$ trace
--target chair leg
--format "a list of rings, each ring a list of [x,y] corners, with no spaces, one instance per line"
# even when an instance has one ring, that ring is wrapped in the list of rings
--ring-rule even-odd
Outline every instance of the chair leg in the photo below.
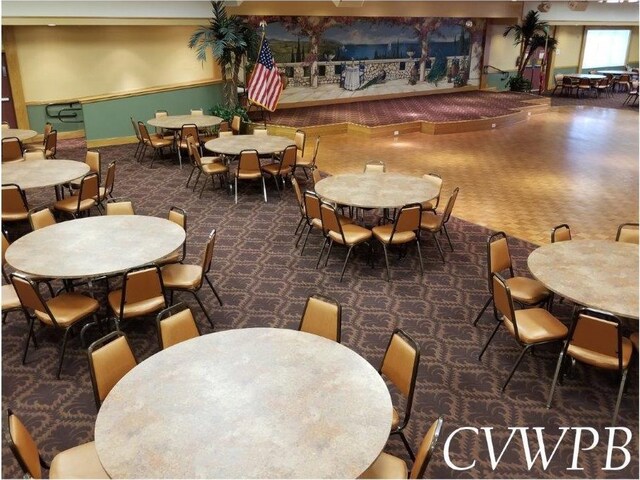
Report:
[[[393,432],[399,435],[412,461],[415,461],[415,456],[411,447],[403,431],[399,431],[397,432]]]
[[[264,198],[264,202],[267,203],[267,198],[266,185],[264,176],[261,177],[262,182]]]
[[[29,327],[28,334],[26,339],[25,344],[22,360],[22,362],[23,366],[26,362],[26,359],[29,343],[31,339],[32,335],[33,336],[35,341],[35,333],[33,332],[34,322],[35,321],[32,317],[29,321]]]
[[[294,236],[298,236],[298,231],[303,223],[305,219],[302,215],[301,217],[294,232]],[[297,248],[297,243],[296,246]]]
[[[435,241],[436,245],[443,263],[446,263],[442,249],[438,239],[435,233],[436,232],[432,232],[432,236]]]
[[[307,228],[308,225],[305,218],[302,218],[302,220],[305,220],[305,223],[303,223],[302,228],[299,234],[297,234],[297,239],[295,244],[295,248],[297,248],[306,228]]]
[[[195,291],[191,291],[192,294],[195,298],[201,309],[205,315],[210,324],[212,328],[214,328],[214,324],[211,318],[205,308],[202,302]]]
[[[627,378],[628,368],[623,370],[622,376],[619,388],[619,390],[615,406],[612,422],[612,428],[616,425],[619,409],[623,393]]]
[[[474,320],[473,325],[475,327],[482,316],[492,301],[493,297],[489,297],[485,303],[481,310]]]
[[[447,230],[446,225],[443,225],[443,229],[444,231],[452,252],[454,251],[450,237]]]
[[[344,262],[341,273],[340,282],[342,282],[347,263],[349,259],[353,246],[350,246],[348,250],[347,255]]]
[[[386,246],[386,244],[381,242],[383,247],[384,254],[386,267],[386,279],[388,283],[390,280],[389,263],[388,258],[388,254]]]
[[[551,406],[552,398],[554,393],[555,387],[559,377],[561,369],[564,359],[564,347],[559,356],[557,364],[549,395],[546,406],[548,410]]]
[[[328,265],[328,261],[330,256],[333,244],[334,243],[333,240],[330,240],[329,246],[326,258],[325,259],[324,267],[326,267]]]
[[[328,238],[326,236],[323,242],[322,247],[319,254],[316,265],[316,269],[318,269],[322,258],[322,254],[324,253],[324,250],[328,242]]]
[[[417,237],[416,240],[416,246],[419,259],[420,268],[421,276],[425,275],[424,274],[423,262],[421,252],[419,239]]]
[[[186,188],[188,188],[192,177],[196,167],[194,166],[192,166],[192,168],[186,184]]]
[[[212,291],[217,299],[220,306],[223,306],[223,303],[215,288],[210,280],[207,275],[206,273],[204,276]]]
[[[60,375],[61,373],[64,356],[66,350],[66,346],[68,335],[70,328],[66,328],[64,334],[60,352],[59,356],[59,360],[58,369],[56,377],[58,379],[60,379]]]
[[[509,375],[507,379],[502,387],[501,391],[504,392],[508,384],[522,360],[524,356],[531,346],[532,345],[527,345],[521,352]]]
[[[234,177],[234,187],[235,203],[236,205],[238,201],[237,186],[237,177],[238,176]]]
[[[306,234],[305,239],[302,246],[300,254],[302,257],[308,238],[310,233],[312,229],[312,227],[313,226],[309,225],[309,228]]]
[[[503,322],[497,322],[497,324],[494,330],[486,343],[480,353],[478,358],[480,361],[487,348],[497,332],[500,327],[502,323]]]

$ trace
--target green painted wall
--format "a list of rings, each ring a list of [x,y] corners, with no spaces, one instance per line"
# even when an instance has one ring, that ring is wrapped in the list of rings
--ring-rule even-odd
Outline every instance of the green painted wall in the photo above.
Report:
[[[495,87],[498,90],[507,90],[505,85],[509,77],[504,78],[504,74],[497,72],[493,73],[488,73],[486,77],[487,83],[487,88]],[[514,75],[516,72],[515,70],[507,72],[511,75]]]
[[[144,94],[121,98],[86,103],[82,104],[85,126],[85,133],[87,141],[132,136],[134,134],[129,117],[143,121],[153,118],[156,110],[166,110],[173,115],[188,114],[192,108],[204,108],[205,114],[215,105],[221,103],[223,98],[222,85],[216,84],[177,89],[163,92]]]
[[[59,132],[81,130],[85,127],[82,121],[82,112],[80,104],[76,104],[76,107],[81,110],[75,112],[77,116],[74,120],[79,120],[79,123],[64,122],[58,119],[47,116],[46,111],[46,105],[31,105],[27,106],[27,112],[30,128],[39,132],[42,133],[46,122],[50,122],[54,128]],[[50,109],[53,114],[53,110],[57,111],[61,108]]]

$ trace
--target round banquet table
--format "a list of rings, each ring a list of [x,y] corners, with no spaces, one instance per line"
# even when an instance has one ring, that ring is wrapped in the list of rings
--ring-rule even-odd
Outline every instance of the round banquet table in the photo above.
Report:
[[[2,179],[3,183],[14,183],[18,185],[23,189],[27,189],[60,185],[77,179],[89,172],[89,166],[83,162],[72,160],[54,159],[56,160],[32,160],[21,162],[3,164],[2,173]]]
[[[182,245],[185,239],[185,231],[173,222],[162,218],[139,215],[125,215],[121,216],[97,216],[66,221],[31,232],[12,243],[6,251],[5,259],[14,268],[33,276],[65,279],[74,278],[94,277],[119,273],[131,268],[156,261],[172,252]]]
[[[572,78],[583,79],[596,80],[600,80],[606,78],[606,76],[601,74],[567,74],[565,75]]]
[[[147,120],[147,124],[157,128],[161,128],[175,130],[180,130],[184,124],[194,124],[199,128],[204,128],[218,125],[224,120],[221,118],[216,116],[204,115],[168,115],[170,116],[158,117]]]
[[[364,208],[396,208],[412,203],[420,203],[428,201],[434,198],[438,195],[439,188],[433,180],[425,178],[393,173],[359,173],[357,174],[344,174],[328,177],[321,180],[315,186],[316,194],[325,199],[340,204]]]
[[[529,255],[527,263],[532,274],[548,288],[554,292],[578,304],[606,311],[624,317],[638,319],[638,245],[604,240],[571,240],[543,245],[535,250]]]
[[[2,128],[2,138],[17,137],[21,142],[33,138],[38,134],[35,130],[25,129]]]
[[[221,137],[206,142],[204,146],[207,150],[218,153],[228,155],[239,155],[242,150],[249,149],[257,150],[259,155],[264,155],[282,152],[288,145],[295,145],[295,140],[286,137],[271,135],[236,135],[234,136]]]
[[[100,408],[95,425],[95,444],[102,465],[112,478],[356,478],[377,458],[387,441],[391,425],[392,405],[388,389],[381,377],[369,363],[349,348],[320,336],[288,329],[247,328],[212,333],[186,341],[154,354],[125,375],[111,391]]]

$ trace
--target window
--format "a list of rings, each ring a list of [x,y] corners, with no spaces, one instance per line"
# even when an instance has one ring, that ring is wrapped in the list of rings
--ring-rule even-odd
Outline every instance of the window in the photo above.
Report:
[[[630,30],[620,29],[596,30],[591,29],[587,31],[582,67],[584,69],[608,67],[620,67],[625,65],[629,43],[630,35]]]

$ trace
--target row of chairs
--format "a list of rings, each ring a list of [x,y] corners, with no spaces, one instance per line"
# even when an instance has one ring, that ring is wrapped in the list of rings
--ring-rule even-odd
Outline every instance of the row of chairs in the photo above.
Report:
[[[47,122],[44,128],[42,143],[27,143],[23,144],[17,137],[7,137],[2,139],[2,163],[8,163],[34,159],[54,159],[57,151],[57,130],[53,129],[51,124]],[[8,128],[8,124],[3,123],[3,128]]]

